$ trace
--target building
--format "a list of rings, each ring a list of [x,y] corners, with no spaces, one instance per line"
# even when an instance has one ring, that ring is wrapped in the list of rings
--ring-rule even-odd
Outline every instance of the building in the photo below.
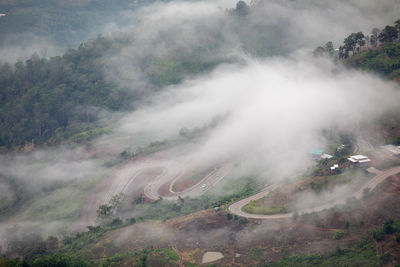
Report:
[[[355,165],[357,165],[361,167],[368,166],[370,165],[371,161],[367,156],[361,155],[355,155],[350,157],[349,156],[348,160]]]
[[[334,156],[324,153],[319,157],[323,160],[324,159],[329,159],[334,158],[332,157]]]
[[[339,169],[339,165],[337,164],[335,164],[331,167],[330,168],[331,172],[334,172]]]
[[[324,152],[324,150],[318,149],[312,149],[311,151],[310,149],[310,154],[314,156],[321,157]]]

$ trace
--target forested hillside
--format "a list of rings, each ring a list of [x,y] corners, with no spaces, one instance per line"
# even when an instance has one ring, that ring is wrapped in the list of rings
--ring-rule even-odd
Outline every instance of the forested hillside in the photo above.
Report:
[[[25,62],[19,62],[14,65],[4,64],[0,67],[0,85],[1,89],[0,108],[0,146],[9,149],[15,146],[21,146],[26,142],[43,143],[55,135],[54,141],[61,140],[82,130],[83,124],[92,122],[95,116],[88,108],[80,110],[76,109],[80,106],[94,106],[116,110],[120,110],[129,106],[128,102],[132,96],[126,91],[111,82],[105,80],[102,73],[101,55],[111,48],[111,42],[104,38],[99,38],[94,41],[75,50],[71,49],[62,56],[45,59],[34,56]]]
[[[4,151],[30,144],[55,144],[67,139],[78,142],[82,142],[109,130],[108,128],[99,128],[95,123],[99,109],[112,110],[133,110],[136,102],[167,85],[180,82],[186,75],[200,73],[211,69],[222,61],[215,59],[206,60],[186,55],[172,54],[167,57],[154,55],[145,56],[142,61],[131,63],[139,65],[146,80],[146,90],[135,90],[122,86],[117,79],[107,79],[106,59],[109,54],[117,54],[121,48],[132,42],[129,37],[115,38],[98,37],[81,45],[76,49],[68,49],[64,55],[45,59],[35,55],[25,62],[19,62],[13,65],[6,63],[0,66],[0,132],[0,149]]]
[[[0,151],[8,151],[39,144],[51,145],[59,143],[66,139],[77,142],[88,140],[110,130],[109,125],[97,126],[96,121],[100,109],[117,111],[134,109],[137,103],[153,93],[161,90],[170,84],[177,84],[190,76],[204,73],[213,69],[221,63],[237,62],[238,56],[232,56],[232,50],[239,49],[260,56],[289,52],[288,47],[280,44],[280,39],[264,39],[260,33],[261,28],[256,27],[250,32],[248,26],[259,22],[256,17],[249,14],[250,6],[241,1],[235,8],[223,11],[220,19],[226,30],[204,25],[198,20],[199,26],[205,34],[185,41],[180,40],[181,33],[175,31],[176,25],[158,25],[158,33],[149,38],[141,33],[152,29],[144,23],[131,32],[117,34],[112,36],[96,38],[82,44],[76,49],[70,48],[62,55],[47,59],[34,55],[25,62],[20,61],[15,64],[3,63],[0,67]],[[90,1],[85,4],[79,0],[68,4],[76,8],[85,6],[85,13],[94,8],[109,8],[104,1]],[[33,15],[39,3],[28,2],[8,2],[2,7],[11,9],[26,5]],[[15,24],[25,30],[30,27],[43,26],[46,32],[53,32],[47,27],[53,23],[30,21],[23,27],[21,21]],[[232,45],[230,37],[233,32],[241,42],[241,46]],[[74,23],[64,22],[71,27],[86,25],[80,20],[85,16],[81,16]],[[273,26],[269,32],[274,35],[283,30]],[[47,8],[55,8],[62,3],[42,4]],[[4,33],[14,26],[11,22],[2,21],[8,26]],[[61,24],[53,26],[55,32],[65,27]],[[185,34],[195,36],[194,27]],[[127,0],[111,6],[117,9]],[[62,21],[63,15],[56,21]],[[225,33],[229,28],[230,34]],[[29,15],[28,18],[37,17]]]
[[[370,71],[381,75],[389,79],[397,79],[400,75],[400,20],[397,20],[394,25],[387,25],[382,29],[375,28],[371,30],[371,34],[365,34],[361,32],[352,33],[344,39],[343,44],[338,48],[336,53],[332,42],[329,42],[322,46],[317,47],[314,51],[314,56],[327,55],[332,57],[336,56],[338,60],[340,60],[347,66],[366,71]]]
[[[97,32],[101,32],[101,27],[110,22],[118,24],[125,24],[120,12],[132,10],[142,5],[147,4],[153,1],[147,1],[139,0],[135,1],[123,0],[112,1],[96,0],[88,0],[56,1],[42,0],[34,1],[30,0],[14,1],[6,0],[0,2],[0,13],[7,14],[0,19],[0,44],[7,40],[12,39],[23,33],[31,33],[40,36],[47,37],[61,45],[77,45],[83,40],[88,39],[88,34],[92,34]]]

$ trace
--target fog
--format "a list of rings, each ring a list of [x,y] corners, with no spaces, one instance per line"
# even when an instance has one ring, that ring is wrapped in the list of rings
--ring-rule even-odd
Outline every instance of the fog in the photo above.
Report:
[[[200,165],[211,165],[235,162],[242,163],[249,174],[261,173],[261,179],[267,183],[280,183],[304,173],[313,163],[309,155],[310,149],[328,147],[328,139],[322,134],[324,130],[353,131],[363,122],[377,119],[388,109],[396,107],[400,99],[397,85],[370,74],[354,70],[349,70],[327,58],[312,58],[310,51],[317,46],[333,40],[337,46],[352,31],[363,31],[367,33],[374,27],[381,28],[397,19],[400,12],[400,2],[395,0],[372,2],[346,0],[323,3],[315,0],[299,1],[254,1],[249,15],[242,17],[230,14],[227,10],[235,7],[235,0],[155,3],[133,13],[125,12],[126,25],[117,27],[112,22],[104,25],[108,32],[119,30],[107,38],[119,38],[123,35],[132,36],[134,43],[121,48],[119,54],[105,55],[106,75],[110,80],[117,82],[133,91],[156,91],[133,112],[113,114],[109,111],[104,111],[105,116],[113,119],[113,132],[92,141],[86,146],[67,146],[52,148],[41,148],[25,154],[16,153],[0,157],[0,175],[16,181],[30,193],[39,197],[73,181],[91,178],[99,179],[112,171],[104,166],[104,162],[122,152],[125,148],[142,146],[153,141],[176,138],[181,128],[201,127],[217,116],[227,116],[224,120],[205,134],[183,154],[176,155],[176,160],[184,162],[194,162]],[[202,61],[215,60],[219,62],[216,67],[204,73],[184,75],[183,80],[160,89],[151,83],[143,72],[139,63],[148,56],[171,57],[178,61],[195,56]],[[39,40],[33,44],[0,48],[0,60],[13,61],[35,51],[42,57],[59,53],[60,49]],[[4,224],[0,225],[0,234],[12,224],[47,225],[41,220],[28,220],[10,216]],[[0,180],[0,192],[11,191],[9,184]],[[12,200],[16,197],[10,192],[4,197]],[[61,186],[53,185],[61,181]]]
[[[296,169],[307,164],[308,159],[307,155],[312,148],[327,147],[321,131],[333,128],[339,131],[354,129],[361,122],[375,119],[387,108],[395,106],[399,96],[395,85],[368,74],[342,69],[327,60],[314,60],[294,58],[275,58],[266,60],[249,59],[244,65],[222,67],[206,77],[188,81],[181,85],[170,89],[167,93],[161,94],[151,107],[136,112],[122,119],[120,125],[116,132],[120,134],[134,133],[138,130],[164,136],[172,137],[183,127],[201,126],[216,115],[229,114],[228,118],[209,135],[204,143],[191,155],[200,161],[214,162],[255,157],[266,166],[274,166],[276,175],[281,174],[288,175],[292,168]]]

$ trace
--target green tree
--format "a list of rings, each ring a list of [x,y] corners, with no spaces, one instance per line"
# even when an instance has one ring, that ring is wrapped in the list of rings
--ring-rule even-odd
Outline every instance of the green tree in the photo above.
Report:
[[[388,43],[392,42],[396,39],[398,38],[398,32],[396,28],[392,26],[387,25],[382,31],[379,35],[379,41],[384,43]]]

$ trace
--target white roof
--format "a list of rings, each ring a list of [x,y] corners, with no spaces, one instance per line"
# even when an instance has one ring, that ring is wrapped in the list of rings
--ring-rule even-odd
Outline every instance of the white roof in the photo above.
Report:
[[[339,168],[339,165],[338,164],[334,164],[333,167],[338,168]]]
[[[356,160],[361,160],[368,159],[368,157],[363,155],[356,155],[349,157]]]
[[[357,160],[352,158],[348,158],[348,160],[354,163],[358,162],[357,161]]]
[[[336,169],[333,165],[332,167],[329,168],[332,170],[332,171]]]
[[[328,154],[325,153],[321,155],[321,158],[324,159],[329,159],[334,157]]]
[[[368,163],[372,161],[369,159],[363,159],[365,160],[360,160],[359,163]]]

